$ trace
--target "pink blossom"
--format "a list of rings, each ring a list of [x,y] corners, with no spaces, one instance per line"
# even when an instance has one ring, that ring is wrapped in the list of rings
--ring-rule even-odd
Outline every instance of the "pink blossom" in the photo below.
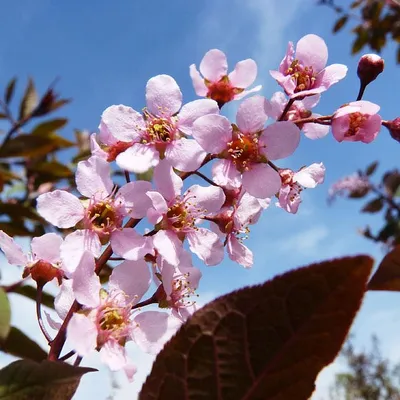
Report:
[[[250,90],[244,90],[252,85],[256,78],[257,74],[257,65],[255,61],[251,59],[243,60],[237,63],[233,71],[227,74],[228,66],[226,56],[223,52],[217,49],[212,49],[205,54],[200,64],[200,74],[194,63],[190,67],[190,73],[196,94],[202,96],[210,98],[216,101],[222,107],[226,103],[232,100],[237,100],[242,98],[248,94],[254,92],[260,91],[263,86],[259,85]]]
[[[161,257],[157,257],[157,261],[156,265],[159,271],[156,275],[161,282],[156,294],[160,308],[167,308],[172,310],[172,315],[182,322],[186,321],[187,318],[197,310],[196,301],[192,299],[196,296],[196,292],[202,274],[199,269],[193,267],[190,254],[183,250],[181,254],[178,266],[173,266]]]
[[[191,133],[193,123],[198,117],[209,114],[219,113],[218,105],[215,101],[208,99],[197,100],[182,106],[182,94],[179,87],[174,79],[167,75],[159,75],[149,80],[146,87],[146,99],[147,107],[142,114],[125,105],[114,105],[108,108],[103,112],[101,122],[99,127],[100,131],[99,140],[106,145],[103,150],[108,153],[108,161],[116,160],[117,165],[125,170],[137,173],[142,173],[157,165],[160,159],[166,158],[176,169],[183,171],[194,171],[200,166],[206,154],[196,142],[185,137]],[[93,144],[92,148],[99,154],[99,149]]]
[[[148,289],[150,284],[150,274],[147,264],[143,261],[125,261],[114,269],[110,279],[108,292],[104,289],[100,289],[97,293],[97,300],[89,306],[84,307],[82,311],[73,315],[67,327],[67,339],[77,353],[81,356],[85,356],[94,350],[98,349],[102,361],[108,365],[111,370],[115,371],[123,369],[130,381],[137,369],[128,358],[124,347],[127,341],[134,340],[140,348],[153,353],[160,348],[162,339],[168,329],[168,313],[153,311],[142,312],[131,310]]]
[[[181,196],[181,191],[183,183],[182,179],[175,173],[166,159],[156,167],[154,173],[154,180],[158,191],[148,191],[147,194],[152,202],[152,206],[149,210],[147,216],[150,222],[156,226],[157,232],[153,237],[153,245],[160,255],[170,264],[174,266],[178,265],[184,239],[188,240],[190,250],[194,253],[208,265],[216,265],[223,259],[223,247],[217,235],[207,229],[197,226],[197,223],[209,213],[220,209],[225,200],[223,189],[214,186],[204,187],[197,185],[193,185]]]
[[[307,167],[303,167],[297,173],[289,169],[281,169],[280,173],[282,180],[282,185],[278,197],[279,201],[276,205],[290,213],[296,214],[299,206],[302,201],[300,195],[304,187],[305,188],[315,188],[319,184],[324,183],[325,171],[325,166],[321,163],[314,163]]]
[[[320,98],[320,94],[306,97],[302,100],[298,100],[290,107],[283,120],[295,122],[297,120],[312,117],[320,117],[319,114],[312,113],[311,109],[317,105]],[[278,120],[282,114],[288,101],[283,92],[275,92],[272,97],[271,100],[266,102],[266,113],[268,116]],[[297,124],[297,125],[309,139],[318,139],[327,135],[329,131],[329,125],[325,125],[312,123],[306,123],[302,124]]]
[[[248,233],[250,232],[249,225],[255,224],[258,220],[261,214],[262,210],[269,206],[269,199],[261,201],[245,192],[241,191],[234,202],[232,207],[228,207],[221,210],[221,212],[206,219],[211,221],[217,225],[219,230],[226,238],[225,242],[227,246],[227,251],[230,258],[236,262],[247,268],[253,266],[253,253],[243,244],[243,240],[247,238]]]
[[[371,187],[371,185],[367,176],[361,176],[356,173],[342,178],[336,182],[330,187],[328,201],[331,202],[338,196],[348,195],[348,197],[352,197],[356,198],[365,196]]]
[[[72,194],[62,190],[57,190],[39,196],[37,200],[37,211],[41,216],[54,225],[60,228],[70,228],[81,222],[82,228],[66,236],[65,240],[61,247],[61,256],[68,271],[71,275],[76,268],[84,251],[89,250],[96,257],[100,256],[101,246],[111,238],[111,245],[118,247],[126,229],[116,235],[114,234],[120,231],[124,217],[141,218],[145,216],[150,203],[145,193],[151,188],[151,183],[143,181],[137,181],[128,183],[123,186],[115,193],[110,175],[110,165],[104,160],[93,155],[86,161],[78,162],[76,177],[77,190],[88,199],[83,201]],[[139,237],[136,243],[139,247],[143,247],[146,255],[148,238]]]
[[[33,279],[39,284],[43,284],[57,278],[60,283],[64,273],[64,266],[61,260],[60,251],[60,247],[64,240],[58,235],[54,233],[49,233],[32,239],[31,244],[31,253],[25,255],[20,246],[10,237],[4,231],[0,230],[0,248],[3,252],[8,262],[11,264],[25,267],[23,274],[24,277],[31,274]]]
[[[271,75],[285,91],[288,96],[293,99],[316,94],[326,91],[329,87],[345,77],[347,70],[347,66],[340,64],[333,64],[327,67],[328,51],[327,47],[323,39],[312,33],[301,38],[297,44],[295,53],[293,43],[289,42],[286,54],[281,63],[278,71],[270,71]]]
[[[218,115],[207,115],[196,120],[193,126],[193,135],[206,152],[218,155],[219,160],[214,164],[212,171],[214,182],[221,186],[231,188],[238,188],[243,185],[243,189],[253,196],[259,198],[271,197],[278,192],[281,185],[279,174],[268,164],[268,160],[277,160],[287,157],[292,154],[299,144],[300,132],[296,125],[290,121],[277,122],[264,128],[267,117],[265,110],[265,98],[258,96],[254,96],[245,100],[240,105],[236,117],[237,125],[232,125],[226,117]]]
[[[370,143],[376,138],[381,128],[382,121],[381,117],[377,114],[381,107],[368,101],[356,101],[343,106],[336,111],[332,119],[332,131],[333,135],[338,142],[347,141],[360,141],[364,143]]]

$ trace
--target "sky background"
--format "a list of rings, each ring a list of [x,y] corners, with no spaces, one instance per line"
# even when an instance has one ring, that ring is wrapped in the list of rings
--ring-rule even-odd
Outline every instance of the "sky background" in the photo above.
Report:
[[[102,111],[111,104],[125,104],[139,110],[144,106],[144,89],[148,79],[158,74],[168,74],[174,77],[180,86],[186,102],[196,99],[189,75],[189,64],[199,64],[206,50],[217,48],[227,53],[230,70],[242,59],[252,58],[258,63],[259,73],[256,83],[264,85],[261,94],[269,98],[279,88],[269,75],[269,70],[277,68],[284,54],[289,40],[296,42],[305,34],[314,33],[324,38],[329,48],[329,63],[343,63],[349,66],[348,77],[324,94],[315,112],[329,114],[346,102],[355,100],[358,90],[356,71],[358,58],[349,56],[351,37],[347,28],[334,37],[330,31],[335,17],[330,9],[316,6],[314,1],[292,0],[265,0],[141,1],[129,0],[86,2],[58,2],[47,0],[16,0],[3,3],[0,21],[0,35],[3,39],[0,57],[0,90],[14,76],[20,77],[19,95],[28,77],[32,76],[41,92],[57,77],[61,77],[56,88],[63,96],[73,98],[73,102],[63,110],[72,122],[62,132],[70,138],[74,128],[96,131]],[[227,258],[217,267],[205,267],[195,258],[195,265],[202,268],[203,277],[199,291],[200,301],[204,303],[219,295],[244,286],[261,282],[285,271],[317,261],[349,254],[369,253],[378,261],[384,256],[381,249],[357,234],[357,229],[369,224],[372,228],[380,226],[380,218],[359,213],[361,202],[341,200],[327,207],[326,199],[329,186],[340,178],[379,159],[381,163],[377,173],[379,177],[386,169],[395,167],[400,148],[384,129],[371,145],[356,143],[338,143],[329,135],[320,141],[311,141],[303,137],[300,145],[294,156],[278,164],[297,169],[306,164],[323,161],[327,169],[325,185],[303,192],[303,202],[297,215],[291,215],[273,206],[265,212],[257,225],[252,228],[247,244],[254,252],[255,262],[251,270],[244,269]],[[369,346],[371,334],[376,333],[383,341],[383,353],[395,361],[400,360],[400,345],[397,334],[400,323],[400,295],[393,293],[368,293],[353,328],[358,347]],[[101,372],[85,375],[74,399],[106,399],[112,392],[115,399],[134,399],[150,368],[152,358],[132,350],[132,356],[139,367],[135,383],[129,385],[122,374],[111,375],[98,361],[97,355],[85,359],[82,365],[99,367]],[[399,68],[395,65],[393,48],[388,47],[383,55],[386,62],[385,72],[367,91],[364,99],[379,103],[383,119],[393,119],[400,114],[396,95],[400,90]],[[12,322],[46,346],[38,332],[33,303],[13,296]],[[328,400],[327,390],[335,372],[341,368],[340,360],[321,373],[313,400]],[[1,259],[3,283],[17,279],[19,272]],[[237,102],[224,109],[224,114],[234,118]],[[2,355],[0,365],[7,365],[13,358]],[[111,389],[116,384],[121,388]]]

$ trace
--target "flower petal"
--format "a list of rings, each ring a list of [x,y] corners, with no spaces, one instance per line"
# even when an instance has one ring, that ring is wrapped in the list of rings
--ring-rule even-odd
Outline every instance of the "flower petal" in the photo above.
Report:
[[[227,61],[225,54],[221,51],[217,49],[212,49],[207,52],[204,56],[199,66],[200,72],[206,79],[212,82],[219,81],[222,77],[227,75],[228,66]]]
[[[257,198],[265,199],[265,198],[274,196],[279,190],[281,186],[281,179],[279,174],[267,164],[256,164],[252,166],[251,170],[244,172],[242,178],[243,189],[247,191],[251,195]]]
[[[235,225],[240,227],[244,227],[248,225],[253,224],[257,221],[263,209],[260,203],[259,199],[252,196],[248,193],[244,193],[239,202],[236,210],[234,214],[234,219]]]
[[[192,198],[194,199],[189,202],[193,203],[193,207],[197,209],[198,208],[204,209],[206,213],[215,212],[220,210],[225,201],[225,195],[221,187],[213,186],[209,186],[205,187],[198,185],[193,185],[185,192],[185,196]]]
[[[227,247],[229,257],[234,261],[238,263],[246,268],[253,266],[253,253],[244,245],[236,238],[236,236],[232,234],[228,236]]]
[[[148,209],[151,205],[151,202],[149,198],[146,194],[151,188],[151,183],[146,181],[138,181],[130,182],[124,185],[120,188],[116,194],[116,198],[115,203],[119,206],[121,211],[125,216],[127,215],[133,218],[143,218],[146,214]]]
[[[87,355],[97,347],[97,329],[95,323],[89,319],[89,318],[82,314],[75,313],[72,317],[70,321],[67,326],[67,338],[68,342],[72,345],[73,349],[82,357]]]
[[[321,73],[317,75],[317,78],[315,83],[315,87],[319,87],[324,90],[326,90],[331,86],[346,76],[348,69],[348,67],[342,64],[332,64],[325,68]],[[300,93],[301,94],[304,92]]]
[[[97,234],[89,230],[85,229],[86,230],[78,230],[66,236],[65,239],[60,248],[62,262],[63,260],[64,270],[68,275],[72,276],[80,262],[81,258],[86,250],[90,252],[95,257],[100,256],[101,250],[101,244]]]
[[[180,195],[183,184],[182,179],[174,172],[172,167],[168,160],[162,160],[159,164],[154,170],[154,181],[156,186],[158,190],[166,200],[171,200]]]
[[[126,354],[126,349],[115,341],[108,340],[102,347],[99,352],[101,361],[109,367],[111,371],[118,371],[123,369],[129,381],[131,382],[136,371],[136,367],[131,363]]]
[[[317,73],[322,70],[325,66],[327,62],[328,56],[328,49],[324,40],[318,36],[313,34],[308,35],[304,36],[298,41],[296,48],[296,57],[304,67],[312,67],[315,73]]]
[[[171,116],[177,113],[181,107],[182,103],[182,94],[178,85],[172,77],[168,75],[159,75],[152,78],[147,82],[146,89],[146,100],[148,111],[155,116]]]
[[[114,105],[107,108],[103,113],[101,117],[101,130],[106,129],[109,133],[120,141],[129,142],[139,140],[146,128],[144,120],[142,115],[130,107],[122,105]]]
[[[255,133],[260,131],[263,129],[268,117],[265,111],[265,107],[266,99],[262,96],[257,95],[246,99],[241,103],[238,109],[236,116],[237,125],[242,133]]]
[[[4,231],[0,230],[0,248],[3,252],[9,264],[16,265],[24,266],[28,263],[28,259],[24,253],[23,253],[22,249],[11,237],[7,235]]]
[[[288,101],[284,93],[282,92],[275,92],[272,96],[272,97],[270,101],[266,101],[265,107],[265,111],[268,116],[272,118],[277,120],[279,118],[283,111]]]
[[[197,255],[207,265],[211,266],[219,264],[223,260],[224,256],[224,247],[217,234],[205,228],[197,228],[196,230],[191,232],[187,234],[188,243],[191,251]]]
[[[93,156],[85,161],[80,161],[77,166],[76,179],[77,188],[80,193],[88,198],[94,196],[98,199],[105,199],[111,192],[114,185],[110,175],[110,164],[105,160],[95,156]]]
[[[208,89],[205,83],[203,78],[202,78],[195,65],[196,64],[191,64],[189,70],[192,81],[195,91],[195,93],[199,96],[204,97],[207,95]]]
[[[133,304],[137,303],[149,289],[151,281],[151,276],[149,268],[146,262],[142,259],[138,261],[125,261],[114,268],[109,281],[109,285],[110,289],[121,290],[129,297],[128,301],[134,300]]]
[[[84,217],[84,208],[79,199],[73,195],[63,190],[56,190],[54,191],[40,195],[37,199],[37,212],[50,223],[60,228],[68,228],[72,227]]]
[[[200,117],[205,115],[214,114],[219,114],[219,108],[217,102],[211,99],[200,99],[188,103],[183,106],[178,115],[178,129],[182,132],[187,135],[192,135],[192,127],[195,120]]]
[[[158,164],[159,160],[159,153],[153,146],[136,143],[131,147],[119,154],[116,158],[116,162],[119,167],[130,172],[138,173],[142,173],[146,172],[150,169]]]
[[[324,182],[325,174],[326,169],[323,163],[314,163],[309,166],[302,169],[293,175],[293,182],[297,182],[301,185],[307,188],[316,188],[317,184],[321,184]]]
[[[31,247],[33,258],[36,260],[42,259],[51,263],[56,263],[60,261],[60,246],[62,245],[63,241],[62,237],[54,233],[49,233],[41,236],[33,238],[31,243]]]
[[[326,136],[329,132],[330,127],[328,126],[330,125],[324,125],[312,123],[305,123],[302,129],[306,137],[313,140],[315,139],[319,139]],[[313,114],[313,117],[317,117],[317,115]]]
[[[171,265],[176,266],[179,264],[179,257],[182,251],[182,243],[179,239],[173,232],[163,230],[159,230],[153,237],[153,244],[161,256]]]
[[[241,175],[233,163],[229,160],[222,159],[217,161],[213,164],[212,170],[213,181],[220,186],[230,188],[230,189],[235,188],[240,188],[242,182]]]
[[[300,131],[294,123],[287,121],[280,122],[277,122],[266,127],[260,137],[261,152],[270,160],[276,160],[288,157],[292,154],[299,145],[300,137]]]
[[[101,285],[99,277],[95,272],[95,261],[93,255],[88,251],[84,251],[79,263],[74,273],[72,287],[76,300],[82,305],[90,307],[97,307],[100,303],[100,294]]]
[[[224,116],[214,114],[210,114],[199,118],[194,122],[192,132],[193,136],[204,150],[210,153],[220,153],[227,147],[227,143],[232,139],[232,129],[230,121]]]
[[[163,214],[167,213],[168,209],[168,205],[164,198],[159,192],[154,191],[150,191],[146,193],[147,195],[150,199],[152,203],[152,208],[149,208],[148,212],[147,213],[147,217],[150,223],[155,225],[156,224],[162,220]]]
[[[75,299],[72,287],[73,281],[72,279],[64,279],[60,287],[60,291],[55,298],[54,303],[55,309],[59,317],[64,320]]]
[[[138,260],[142,258],[149,253],[153,253],[153,250],[151,238],[145,237],[136,232],[133,228],[125,228],[119,231],[114,231],[111,236],[111,245],[114,252],[119,256],[124,258],[128,260]]]
[[[237,63],[233,71],[228,75],[231,85],[236,88],[242,88],[244,89],[252,85],[255,80],[257,76],[257,65],[255,61],[251,59],[247,59],[241,61]]]
[[[199,144],[196,140],[182,138],[174,142],[168,147],[165,153],[165,158],[170,162],[172,166],[180,171],[188,172],[197,170],[201,165],[205,158],[207,154]]]

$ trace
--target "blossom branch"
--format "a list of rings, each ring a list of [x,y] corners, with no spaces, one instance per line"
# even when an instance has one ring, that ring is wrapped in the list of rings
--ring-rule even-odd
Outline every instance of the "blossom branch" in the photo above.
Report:
[[[278,119],[277,121],[283,121],[286,115],[295,101],[295,99],[289,99],[289,101],[287,102],[285,107],[282,113]]]
[[[332,114],[328,116],[316,117],[311,117],[300,119],[293,121],[296,124],[301,125],[307,123],[314,123],[324,125],[331,125]]]
[[[218,185],[209,178],[200,172],[199,171],[195,171],[194,174],[200,177],[208,183],[213,186],[220,186]]]

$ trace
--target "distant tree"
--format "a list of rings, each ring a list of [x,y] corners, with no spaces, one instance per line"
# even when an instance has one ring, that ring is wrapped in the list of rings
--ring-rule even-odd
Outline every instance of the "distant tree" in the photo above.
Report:
[[[397,63],[400,63],[400,0],[356,0],[351,2],[347,2],[331,0],[319,0],[318,4],[325,5],[333,9],[338,17],[333,26],[333,32],[337,33],[348,23],[354,22],[352,28],[355,38],[352,44],[352,54],[357,54],[366,47],[368,47],[379,54],[389,42],[393,42],[398,43],[397,50]]]
[[[393,365],[388,359],[383,357],[380,351],[380,344],[377,336],[372,336],[372,347],[370,351],[356,351],[351,340],[347,342],[342,351],[342,357],[346,360],[348,371],[336,374],[335,382],[330,391],[330,400],[400,400],[400,364]]]

